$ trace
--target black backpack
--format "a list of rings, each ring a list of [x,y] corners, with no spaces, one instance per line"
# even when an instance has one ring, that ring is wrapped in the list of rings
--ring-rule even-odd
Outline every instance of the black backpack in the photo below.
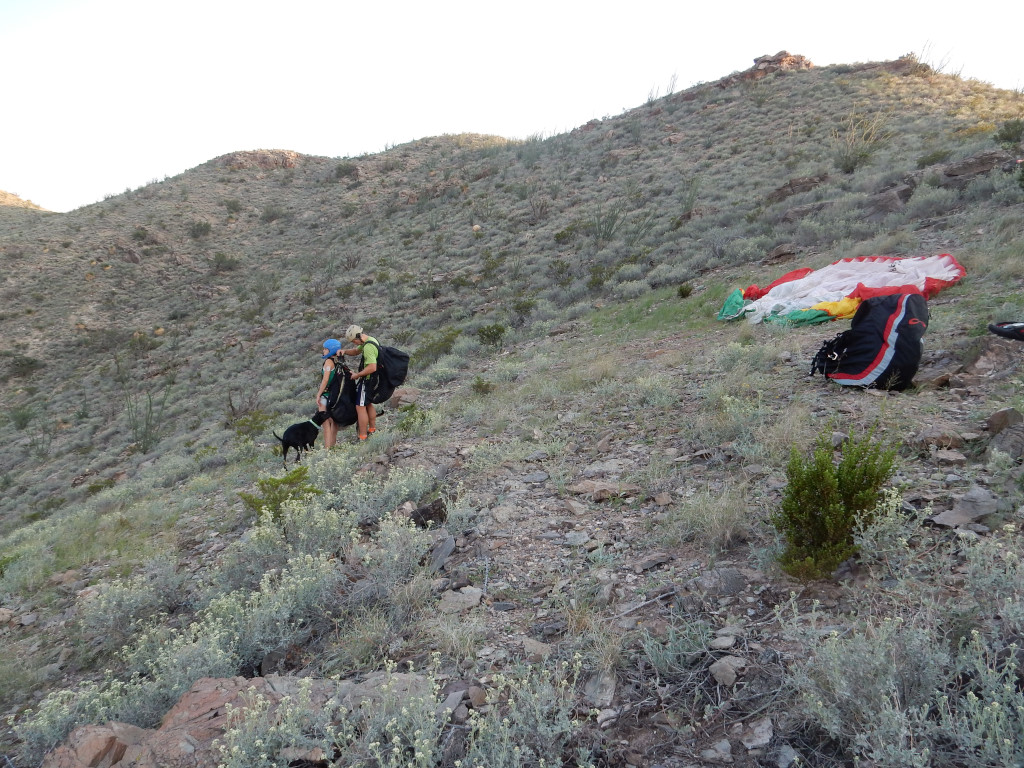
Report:
[[[372,344],[378,349],[377,369],[374,374],[366,377],[366,384],[369,403],[383,403],[391,397],[395,389],[403,383],[407,377],[410,357],[408,353],[394,347],[383,345],[382,346],[368,339],[366,343]]]
[[[929,314],[925,298],[919,294],[895,294],[865,299],[858,308],[852,320],[850,329],[825,342],[812,360],[809,376],[819,372],[827,378],[845,386],[866,387],[901,391],[910,386],[920,364],[923,346],[922,338],[927,327]]]
[[[328,399],[327,410],[335,423],[339,427],[345,427],[355,424],[357,421],[355,392],[356,388],[355,382],[349,376],[344,366],[339,361],[336,365],[336,375],[328,392]],[[336,392],[332,392],[335,383],[341,383]]]

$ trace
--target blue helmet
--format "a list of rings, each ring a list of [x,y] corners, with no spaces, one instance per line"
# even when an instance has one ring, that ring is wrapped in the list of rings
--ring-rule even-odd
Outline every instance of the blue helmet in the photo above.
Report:
[[[326,359],[335,356],[341,349],[342,345],[337,339],[329,339],[323,342],[323,348],[328,350],[329,354],[323,355],[321,359]]]

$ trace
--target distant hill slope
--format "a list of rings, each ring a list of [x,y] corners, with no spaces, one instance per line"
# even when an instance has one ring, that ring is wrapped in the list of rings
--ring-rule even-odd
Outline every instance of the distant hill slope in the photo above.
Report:
[[[24,200],[17,195],[0,190],[0,207],[9,207],[28,208],[38,210],[45,210],[30,201]]]

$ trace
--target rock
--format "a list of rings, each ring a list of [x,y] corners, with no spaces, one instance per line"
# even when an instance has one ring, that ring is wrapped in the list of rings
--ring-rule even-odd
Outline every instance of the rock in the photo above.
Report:
[[[975,176],[988,173],[992,170],[1014,160],[1013,156],[1005,150],[998,149],[984,151],[965,159],[947,165],[943,168],[940,186],[961,188],[965,187]]]
[[[791,208],[784,212],[782,216],[782,221],[790,223],[806,217],[835,205],[835,201],[821,201]]]
[[[666,492],[661,492],[654,496],[653,500],[655,504],[661,507],[667,506],[672,503],[672,497],[670,493]]]
[[[615,674],[610,671],[599,671],[589,678],[584,687],[584,693],[591,704],[600,708],[610,707],[614,699],[617,683]]]
[[[965,466],[967,462],[966,456],[958,451],[950,449],[939,449],[933,455],[934,459],[941,465],[960,466]]]
[[[618,718],[618,714],[617,710],[609,708],[600,711],[598,714],[596,719],[598,727],[602,729],[607,729],[616,723]]]
[[[1006,455],[1016,462],[1024,458],[1024,424],[1014,424],[1001,431],[989,444],[987,451],[990,457],[996,450]]]
[[[766,202],[769,204],[780,202],[791,196],[804,192],[809,191],[827,181],[829,177],[825,174],[814,176],[794,178],[777,188],[766,197]],[[789,253],[796,253],[796,247],[791,244],[787,246],[793,250]]]
[[[570,492],[580,495],[589,495],[596,501],[603,501],[616,496],[625,496],[634,495],[640,491],[639,486],[623,483],[595,480],[584,480],[567,488]]]
[[[779,768],[791,768],[791,766],[802,764],[799,753],[788,744],[784,744],[779,747],[775,757],[775,765]]]
[[[533,639],[528,637],[522,637],[522,643],[523,649],[529,661],[534,662],[540,662],[547,658],[550,654],[552,649],[550,645]]]
[[[1005,407],[991,414],[986,421],[987,428],[990,434],[994,436],[998,434],[1008,427],[1017,424],[1024,422],[1024,416],[1016,409],[1012,407]]]
[[[667,553],[661,552],[656,552],[650,554],[642,559],[633,564],[633,569],[634,573],[639,574],[652,569],[656,567],[672,560],[673,556]]]
[[[712,650],[727,650],[735,646],[736,642],[736,637],[731,635],[726,635],[712,639],[708,646]]]
[[[734,656],[726,656],[713,663],[710,667],[710,672],[718,684],[726,686],[731,686],[736,682],[739,673],[745,668],[747,663],[745,659]]]
[[[444,523],[447,518],[447,509],[444,497],[440,497],[425,505],[408,512],[409,519],[417,526],[423,528],[435,527]]]
[[[740,738],[741,743],[749,750],[767,746],[771,741],[774,735],[771,719],[766,717],[753,722],[744,731]]]
[[[447,535],[441,537],[430,551],[429,558],[430,559],[429,572],[434,573],[438,572],[444,565],[447,560],[456,549],[456,542],[453,536]]]
[[[733,761],[731,744],[726,738],[714,744],[711,749],[702,750],[700,753],[701,758],[705,760],[718,763],[731,764]]]
[[[584,531],[574,531],[565,534],[565,545],[572,547],[577,547],[585,545],[590,539],[590,537],[588,533]]]
[[[738,569],[730,567],[721,567],[703,574],[687,584],[693,591],[699,591],[713,597],[734,596],[745,590],[747,586],[747,580]]]
[[[930,517],[931,523],[950,528],[967,525],[998,510],[998,498],[990,491],[975,485],[961,497],[952,509]]]
[[[919,431],[911,438],[911,443],[915,448],[926,449],[932,446],[943,449],[958,449],[963,447],[965,443],[965,438],[950,426],[932,423]]]
[[[437,706],[435,714],[440,719],[451,716],[460,705],[465,695],[465,691],[453,691],[448,695],[444,701]]]
[[[477,709],[483,706],[487,703],[487,695],[485,690],[478,686],[471,686],[466,690],[466,695],[470,705],[474,708]]]
[[[458,591],[451,591],[445,592],[442,596],[438,609],[442,613],[448,614],[457,613],[471,609],[479,605],[483,594],[481,589],[474,587],[464,587]]]
[[[548,473],[541,471],[536,471],[538,472],[529,473],[521,477],[522,482],[533,484],[537,484],[545,482],[549,477]]]

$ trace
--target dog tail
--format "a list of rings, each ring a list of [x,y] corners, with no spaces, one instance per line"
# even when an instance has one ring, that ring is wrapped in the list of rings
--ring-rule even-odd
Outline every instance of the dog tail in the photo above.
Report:
[[[282,447],[284,445],[284,441],[282,437],[277,435],[276,431],[272,431],[272,434],[282,443]]]

